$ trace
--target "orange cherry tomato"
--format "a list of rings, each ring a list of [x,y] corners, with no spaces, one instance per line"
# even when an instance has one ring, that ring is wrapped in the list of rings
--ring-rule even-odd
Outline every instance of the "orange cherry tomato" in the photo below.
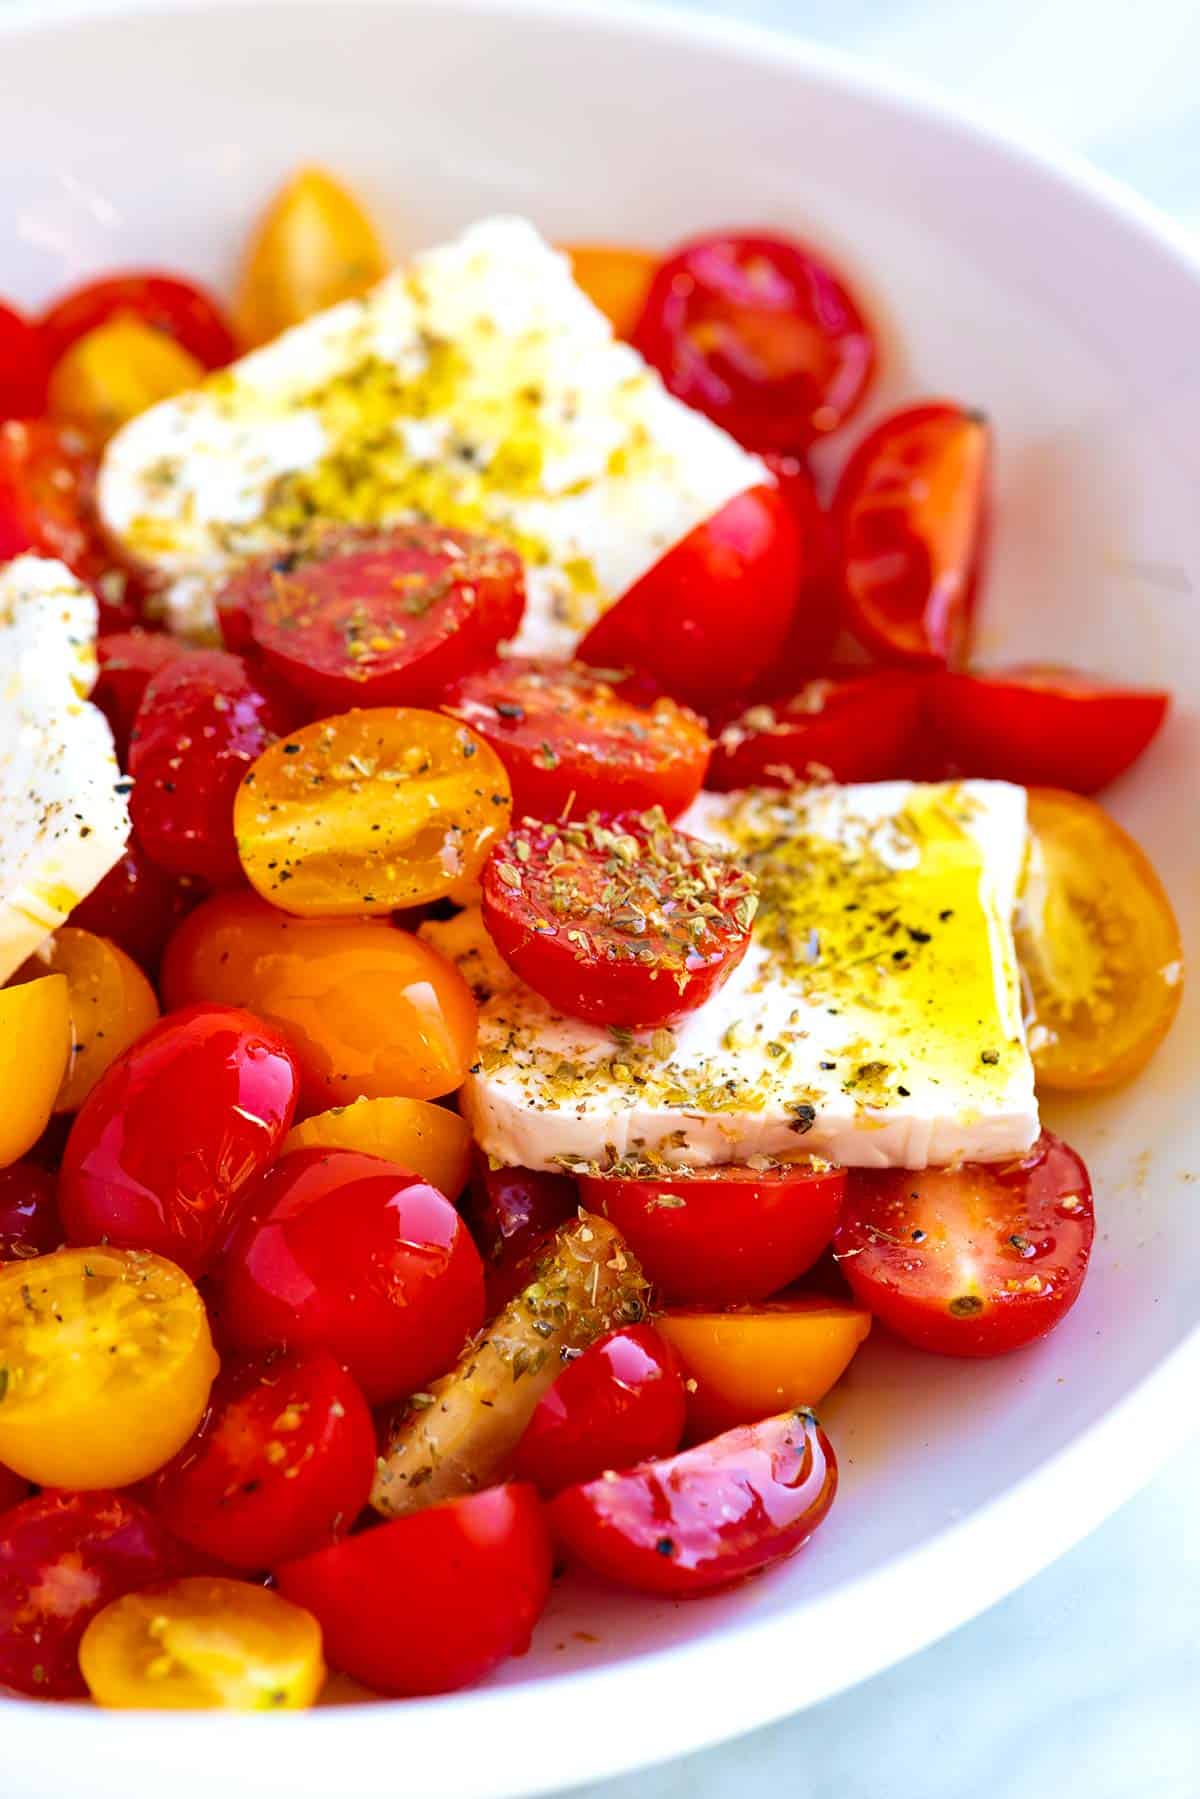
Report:
[[[70,926],[61,928],[49,943],[18,972],[16,981],[31,981],[48,974],[62,974],[67,980],[73,1050],[52,1110],[59,1113],[76,1111],[108,1066],[155,1022],[160,1013],[153,987],[136,963],[114,943],[89,931]]]
[[[158,402],[198,384],[206,373],[204,365],[172,338],[145,323],[132,313],[119,313],[73,342],[52,370],[48,392],[48,408],[51,414],[91,432],[99,442],[105,440],[125,423]]]
[[[470,1170],[472,1141],[468,1125],[455,1111],[420,1099],[400,1097],[361,1098],[314,1115],[293,1127],[283,1144],[281,1154],[302,1148],[320,1147],[353,1150],[375,1155],[425,1179],[448,1198],[455,1200],[465,1187]]]
[[[368,708],[316,722],[269,746],[246,775],[235,799],[234,828],[243,869],[252,885],[276,906],[300,916],[381,915],[446,897],[456,886],[478,874],[493,844],[506,832],[511,812],[511,788],[497,753],[466,726],[439,713],[410,708]]]
[[[162,967],[161,988],[166,1006],[174,1008],[202,1000],[241,1006],[274,1023],[285,1036],[302,1071],[304,1105],[316,1111],[364,1097],[437,1098],[461,1085],[474,1054],[478,1014],[471,993],[455,967],[422,940],[386,921],[293,918],[247,892],[217,894],[185,919],[168,944]]]
[[[72,1044],[71,1009],[68,981],[62,974],[45,974],[41,979],[0,989],[0,1168],[9,1166],[31,1148],[45,1129],[67,1069]]]
[[[1091,799],[1056,789],[1032,789],[1029,794],[1029,837],[1024,878],[1015,921],[1017,951],[1026,990],[1029,1046],[1040,1085],[1074,1091],[1112,1085],[1138,1073],[1168,1032],[1182,998],[1183,961],[1179,926],[1160,880],[1140,847]]]
[[[249,243],[234,310],[242,339],[249,346],[261,344],[316,312],[364,292],[385,274],[389,262],[373,222],[352,193],[322,168],[310,167],[298,170],[272,199]]]
[[[839,1379],[870,1330],[871,1316],[863,1307],[814,1296],[805,1296],[727,1311],[673,1309],[656,1318],[656,1326],[675,1351],[686,1378],[689,1438],[696,1441],[780,1411],[816,1405]]]
[[[617,337],[626,338],[630,336],[642,312],[660,258],[651,252],[633,248],[598,245],[573,245],[566,248],[576,283],[609,320]]]
[[[315,1701],[325,1677],[321,1628],[312,1614],[272,1591],[234,1579],[207,1576],[180,1579],[111,1601],[88,1625],[79,1647],[80,1668],[94,1701],[107,1708],[268,1711],[306,1708]]]
[[[217,1369],[204,1303],[192,1282],[174,1263],[147,1252],[98,1248],[62,1249],[32,1261],[13,1262],[0,1269],[0,1460],[38,1485],[84,1490],[126,1486],[156,1471],[183,1446],[201,1419]]]

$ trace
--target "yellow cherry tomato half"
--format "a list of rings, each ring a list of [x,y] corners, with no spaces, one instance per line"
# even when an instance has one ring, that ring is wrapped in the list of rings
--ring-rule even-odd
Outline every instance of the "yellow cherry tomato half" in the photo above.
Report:
[[[36,1484],[80,1490],[125,1486],[156,1471],[181,1448],[201,1419],[218,1366],[204,1304],[195,1286],[175,1264],[151,1253],[100,1248],[67,1248],[0,1268],[0,1462]]]
[[[282,1145],[281,1154],[302,1148],[323,1147],[362,1151],[386,1159],[425,1179],[451,1200],[456,1199],[466,1185],[470,1167],[471,1133],[463,1118],[448,1108],[417,1099],[398,1097],[360,1098],[350,1104],[323,1111],[294,1126]]]
[[[105,1606],[88,1625],[79,1647],[80,1668],[93,1699],[105,1708],[268,1711],[302,1709],[314,1703],[325,1677],[320,1625],[309,1612],[272,1591],[230,1578],[193,1576],[127,1595]]]
[[[0,1168],[7,1167],[32,1147],[46,1127],[69,1064],[72,1042],[71,1008],[68,981],[57,973],[0,989]]]
[[[1027,857],[1015,922],[1017,952],[1026,991],[1029,1045],[1039,1084],[1068,1091],[1104,1087],[1128,1079],[1142,1068],[1169,1030],[1181,1001],[1183,968],[1180,932],[1171,904],[1154,869],[1140,847],[1094,801],[1070,792],[1035,788],[1029,792]]]
[[[197,385],[205,377],[205,367],[169,335],[146,324],[132,314],[118,314],[79,337],[58,360],[50,379],[47,402],[51,414],[81,427],[103,441],[125,423],[158,402]]]
[[[238,288],[234,314],[245,345],[257,346],[306,318],[338,302],[362,294],[385,274],[389,263],[375,225],[354,195],[328,172],[315,166],[298,170],[272,199],[250,242]]]
[[[250,884],[277,907],[300,916],[379,915],[440,899],[479,872],[493,844],[506,832],[511,813],[511,791],[506,771],[494,751],[469,728],[442,714],[413,708],[374,708],[351,711],[310,725],[269,746],[246,775],[235,799],[234,825],[240,859]]]
[[[574,279],[592,301],[608,318],[616,336],[624,338],[631,334],[642,312],[652,279],[661,259],[653,253],[639,249],[596,245],[571,245],[565,251],[571,261]]]
[[[81,928],[62,927],[42,950],[25,964],[14,979],[25,982],[52,973],[66,977],[73,1043],[69,1064],[53,1106],[54,1112],[75,1112],[110,1064],[157,1020],[160,1011],[153,987],[136,963],[114,943]]]

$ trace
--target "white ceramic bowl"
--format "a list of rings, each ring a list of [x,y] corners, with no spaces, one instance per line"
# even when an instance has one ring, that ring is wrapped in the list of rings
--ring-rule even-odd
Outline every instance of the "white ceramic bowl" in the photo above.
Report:
[[[666,243],[696,228],[743,222],[789,227],[827,247],[857,278],[886,330],[889,369],[875,405],[940,391],[987,408],[999,439],[999,532],[985,623],[988,653],[1039,656],[1173,684],[1180,704],[1168,732],[1111,801],[1147,846],[1171,888],[1197,959],[1196,789],[1200,775],[1200,438],[1200,268],[1160,220],[1083,168],[1047,162],[829,53],[729,26],[542,0],[416,0],[410,5],[209,4],[10,29],[5,33],[0,287],[28,301],[107,265],[152,261],[220,281],[271,183],[300,159],[326,160],[363,188],[404,245],[419,245],[496,208],[528,211],[552,236]],[[11,1703],[0,1714],[6,1799],[27,1795],[418,1795],[535,1793],[695,1748],[808,1704],[876,1671],[981,1610],[1072,1543],[1131,1492],[1186,1430],[1200,1373],[1200,1135],[1196,1109],[1199,1005],[1194,994],[1152,1070],[1125,1093],[1047,1111],[1088,1157],[1097,1183],[1100,1230],[1086,1293],[1062,1329],[1043,1345],[993,1365],[955,1365],[872,1342],[825,1413],[845,1475],[838,1508],[808,1550],[784,1569],[723,1598],[676,1607],[564,1583],[528,1655],[483,1689],[443,1699],[274,1719],[112,1715]]]

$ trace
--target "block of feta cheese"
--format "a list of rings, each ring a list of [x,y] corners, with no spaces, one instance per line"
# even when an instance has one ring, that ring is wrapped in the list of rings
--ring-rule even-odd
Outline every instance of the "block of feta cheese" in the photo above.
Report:
[[[700,795],[680,827],[729,846],[757,876],[760,898],[751,947],[723,989],[671,1031],[613,1032],[558,1014],[513,976],[489,942],[476,912],[422,930],[459,964],[482,998],[478,1061],[462,1093],[463,1108],[483,1149],[500,1163],[538,1168],[644,1171],[657,1165],[696,1166],[760,1157],[788,1160],[815,1154],[848,1166],[922,1168],[966,1160],[1000,1160],[1026,1151],[1040,1131],[1032,1067],[1026,1048],[1011,923],[1025,843],[1025,790],[993,781],[927,786],[897,783]]]
[[[213,589],[233,561],[301,543],[316,519],[375,525],[422,518],[503,536],[524,555],[530,600],[516,648],[524,654],[568,654],[595,619],[674,544],[741,491],[771,478],[764,466],[709,421],[672,398],[636,352],[614,340],[607,321],[573,282],[568,263],[523,219],[486,219],[389,276],[363,299],[342,303],[131,422],[109,442],[97,495],[104,525],[125,550],[166,584],[168,613],[177,629],[198,633],[211,626]]]
[[[125,797],[130,785],[120,772],[107,719],[86,697],[96,679],[97,600],[61,563],[25,555],[0,568],[0,985],[4,982],[120,860],[131,826]]]

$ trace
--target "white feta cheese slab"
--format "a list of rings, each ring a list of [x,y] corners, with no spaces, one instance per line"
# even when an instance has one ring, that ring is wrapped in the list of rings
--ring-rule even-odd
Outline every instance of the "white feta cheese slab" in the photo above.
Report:
[[[723,989],[670,1033],[614,1033],[557,1013],[511,974],[486,937],[477,913],[423,928],[482,992],[478,1064],[460,1096],[482,1149],[501,1163],[539,1168],[607,1168],[658,1159],[681,1166],[818,1155],[848,1166],[913,1168],[1009,1158],[1028,1149],[1040,1131],[1032,1067],[1025,1043],[1011,923],[1025,843],[1025,790],[992,781],[927,786],[898,782],[797,791],[702,794],[679,825],[732,848],[759,878],[760,902],[750,949]]]
[[[675,400],[634,350],[614,340],[608,322],[576,285],[567,261],[521,219],[498,217],[475,224],[454,241],[422,253],[359,300],[342,303],[131,422],[112,439],[104,456],[97,499],[105,526],[125,551],[166,582],[171,621],[181,630],[199,632],[212,625],[212,593],[230,564],[247,555],[286,549],[303,538],[315,519],[374,525],[420,518],[500,535],[525,555],[529,593],[525,622],[514,646],[522,653],[567,655],[592,623],[675,543],[744,489],[772,479],[763,464],[707,419]]]
[[[96,679],[97,602],[60,562],[25,555],[0,568],[0,979],[3,983],[119,861],[129,837],[128,784],[121,776],[107,719],[86,697]]]

